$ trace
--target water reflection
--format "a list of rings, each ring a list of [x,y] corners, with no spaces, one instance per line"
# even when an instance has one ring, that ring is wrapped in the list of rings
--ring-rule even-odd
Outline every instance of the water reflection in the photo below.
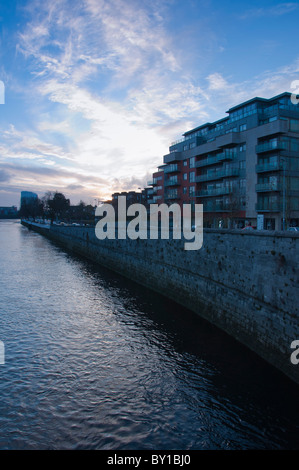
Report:
[[[0,289],[2,304],[0,319],[0,338],[6,345],[6,365],[0,367],[0,448],[83,448],[112,449],[197,449],[297,448],[297,386],[224,333],[178,305],[107,270],[66,252],[53,243],[14,222],[0,222],[0,266],[1,270]]]

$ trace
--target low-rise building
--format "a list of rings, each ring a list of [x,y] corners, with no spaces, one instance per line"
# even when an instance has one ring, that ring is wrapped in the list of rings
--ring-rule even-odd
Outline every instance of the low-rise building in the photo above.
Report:
[[[10,207],[0,207],[0,218],[4,219],[5,218],[17,218],[18,216],[18,210],[16,206],[12,206]]]

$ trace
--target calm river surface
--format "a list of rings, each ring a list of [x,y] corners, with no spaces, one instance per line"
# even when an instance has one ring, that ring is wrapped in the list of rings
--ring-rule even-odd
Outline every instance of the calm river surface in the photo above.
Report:
[[[1,221],[0,226],[0,340],[5,343],[6,365],[0,365],[0,449],[155,449],[180,450],[203,449],[298,449],[298,387],[234,340],[185,309],[123,278],[64,251],[53,243],[21,226],[19,221]]]

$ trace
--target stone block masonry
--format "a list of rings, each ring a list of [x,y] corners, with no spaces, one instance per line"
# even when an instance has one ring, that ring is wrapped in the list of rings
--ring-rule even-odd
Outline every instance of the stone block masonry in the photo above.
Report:
[[[105,240],[101,241],[96,238],[94,228],[58,226],[44,228],[35,225],[31,228],[60,243],[68,249],[82,255],[147,287],[166,296],[191,310],[228,333],[299,384],[299,365],[291,364],[290,357],[292,353],[291,343],[299,338],[299,287],[298,276],[299,234],[292,232],[244,232],[237,230],[204,230],[203,247],[197,251],[184,251],[184,240]]]

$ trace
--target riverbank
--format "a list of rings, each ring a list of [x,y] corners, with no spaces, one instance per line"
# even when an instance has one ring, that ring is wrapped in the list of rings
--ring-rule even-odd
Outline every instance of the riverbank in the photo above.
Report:
[[[183,249],[184,240],[98,240],[92,227],[72,227],[54,226],[47,227],[22,221],[24,225],[61,244],[66,248],[127,277],[167,297],[188,308],[228,333],[299,384],[299,367],[291,363],[290,358],[292,352],[291,343],[299,337],[299,300],[298,271],[299,235],[291,232],[255,232],[246,233],[235,230],[205,230],[203,248],[195,252],[188,252]]]

